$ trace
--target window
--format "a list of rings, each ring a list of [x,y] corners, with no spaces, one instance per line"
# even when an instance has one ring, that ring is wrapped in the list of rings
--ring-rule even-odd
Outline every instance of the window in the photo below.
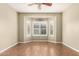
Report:
[[[50,35],[53,35],[53,25],[50,24]]]
[[[47,23],[46,22],[42,22],[38,21],[39,22],[35,22],[33,25],[33,35],[40,36],[47,35],[47,24],[46,26]]]

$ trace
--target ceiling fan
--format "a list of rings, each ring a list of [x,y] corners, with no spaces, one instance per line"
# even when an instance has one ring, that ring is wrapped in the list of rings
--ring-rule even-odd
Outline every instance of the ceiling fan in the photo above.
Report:
[[[44,5],[48,6],[52,6],[52,3],[29,3],[31,4],[27,4],[29,5],[27,6],[38,5],[38,9],[41,9],[41,6]]]

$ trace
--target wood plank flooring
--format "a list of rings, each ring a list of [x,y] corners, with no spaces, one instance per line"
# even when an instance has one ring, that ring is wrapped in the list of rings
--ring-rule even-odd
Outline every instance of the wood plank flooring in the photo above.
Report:
[[[74,51],[71,49],[62,44],[56,43],[58,44],[53,43],[43,42],[32,42],[30,43],[26,43],[18,44],[15,46],[0,54],[0,56],[79,56],[79,53]]]

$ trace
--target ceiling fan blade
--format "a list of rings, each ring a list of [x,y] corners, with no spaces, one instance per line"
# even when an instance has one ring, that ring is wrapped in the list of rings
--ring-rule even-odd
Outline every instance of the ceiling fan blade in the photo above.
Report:
[[[52,3],[42,3],[43,5],[52,6]]]

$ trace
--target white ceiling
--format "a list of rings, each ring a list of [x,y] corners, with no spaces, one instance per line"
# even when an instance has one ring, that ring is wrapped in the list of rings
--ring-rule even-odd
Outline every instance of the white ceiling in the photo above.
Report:
[[[62,12],[70,6],[72,4],[66,3],[53,3],[53,5],[51,7],[43,5],[40,7],[43,9],[39,10],[37,7],[37,5],[28,6],[29,3],[11,3],[7,4],[9,5],[13,8],[18,12],[23,13],[29,13],[33,12],[31,13],[35,12],[34,13],[38,12],[47,13],[61,13]]]

